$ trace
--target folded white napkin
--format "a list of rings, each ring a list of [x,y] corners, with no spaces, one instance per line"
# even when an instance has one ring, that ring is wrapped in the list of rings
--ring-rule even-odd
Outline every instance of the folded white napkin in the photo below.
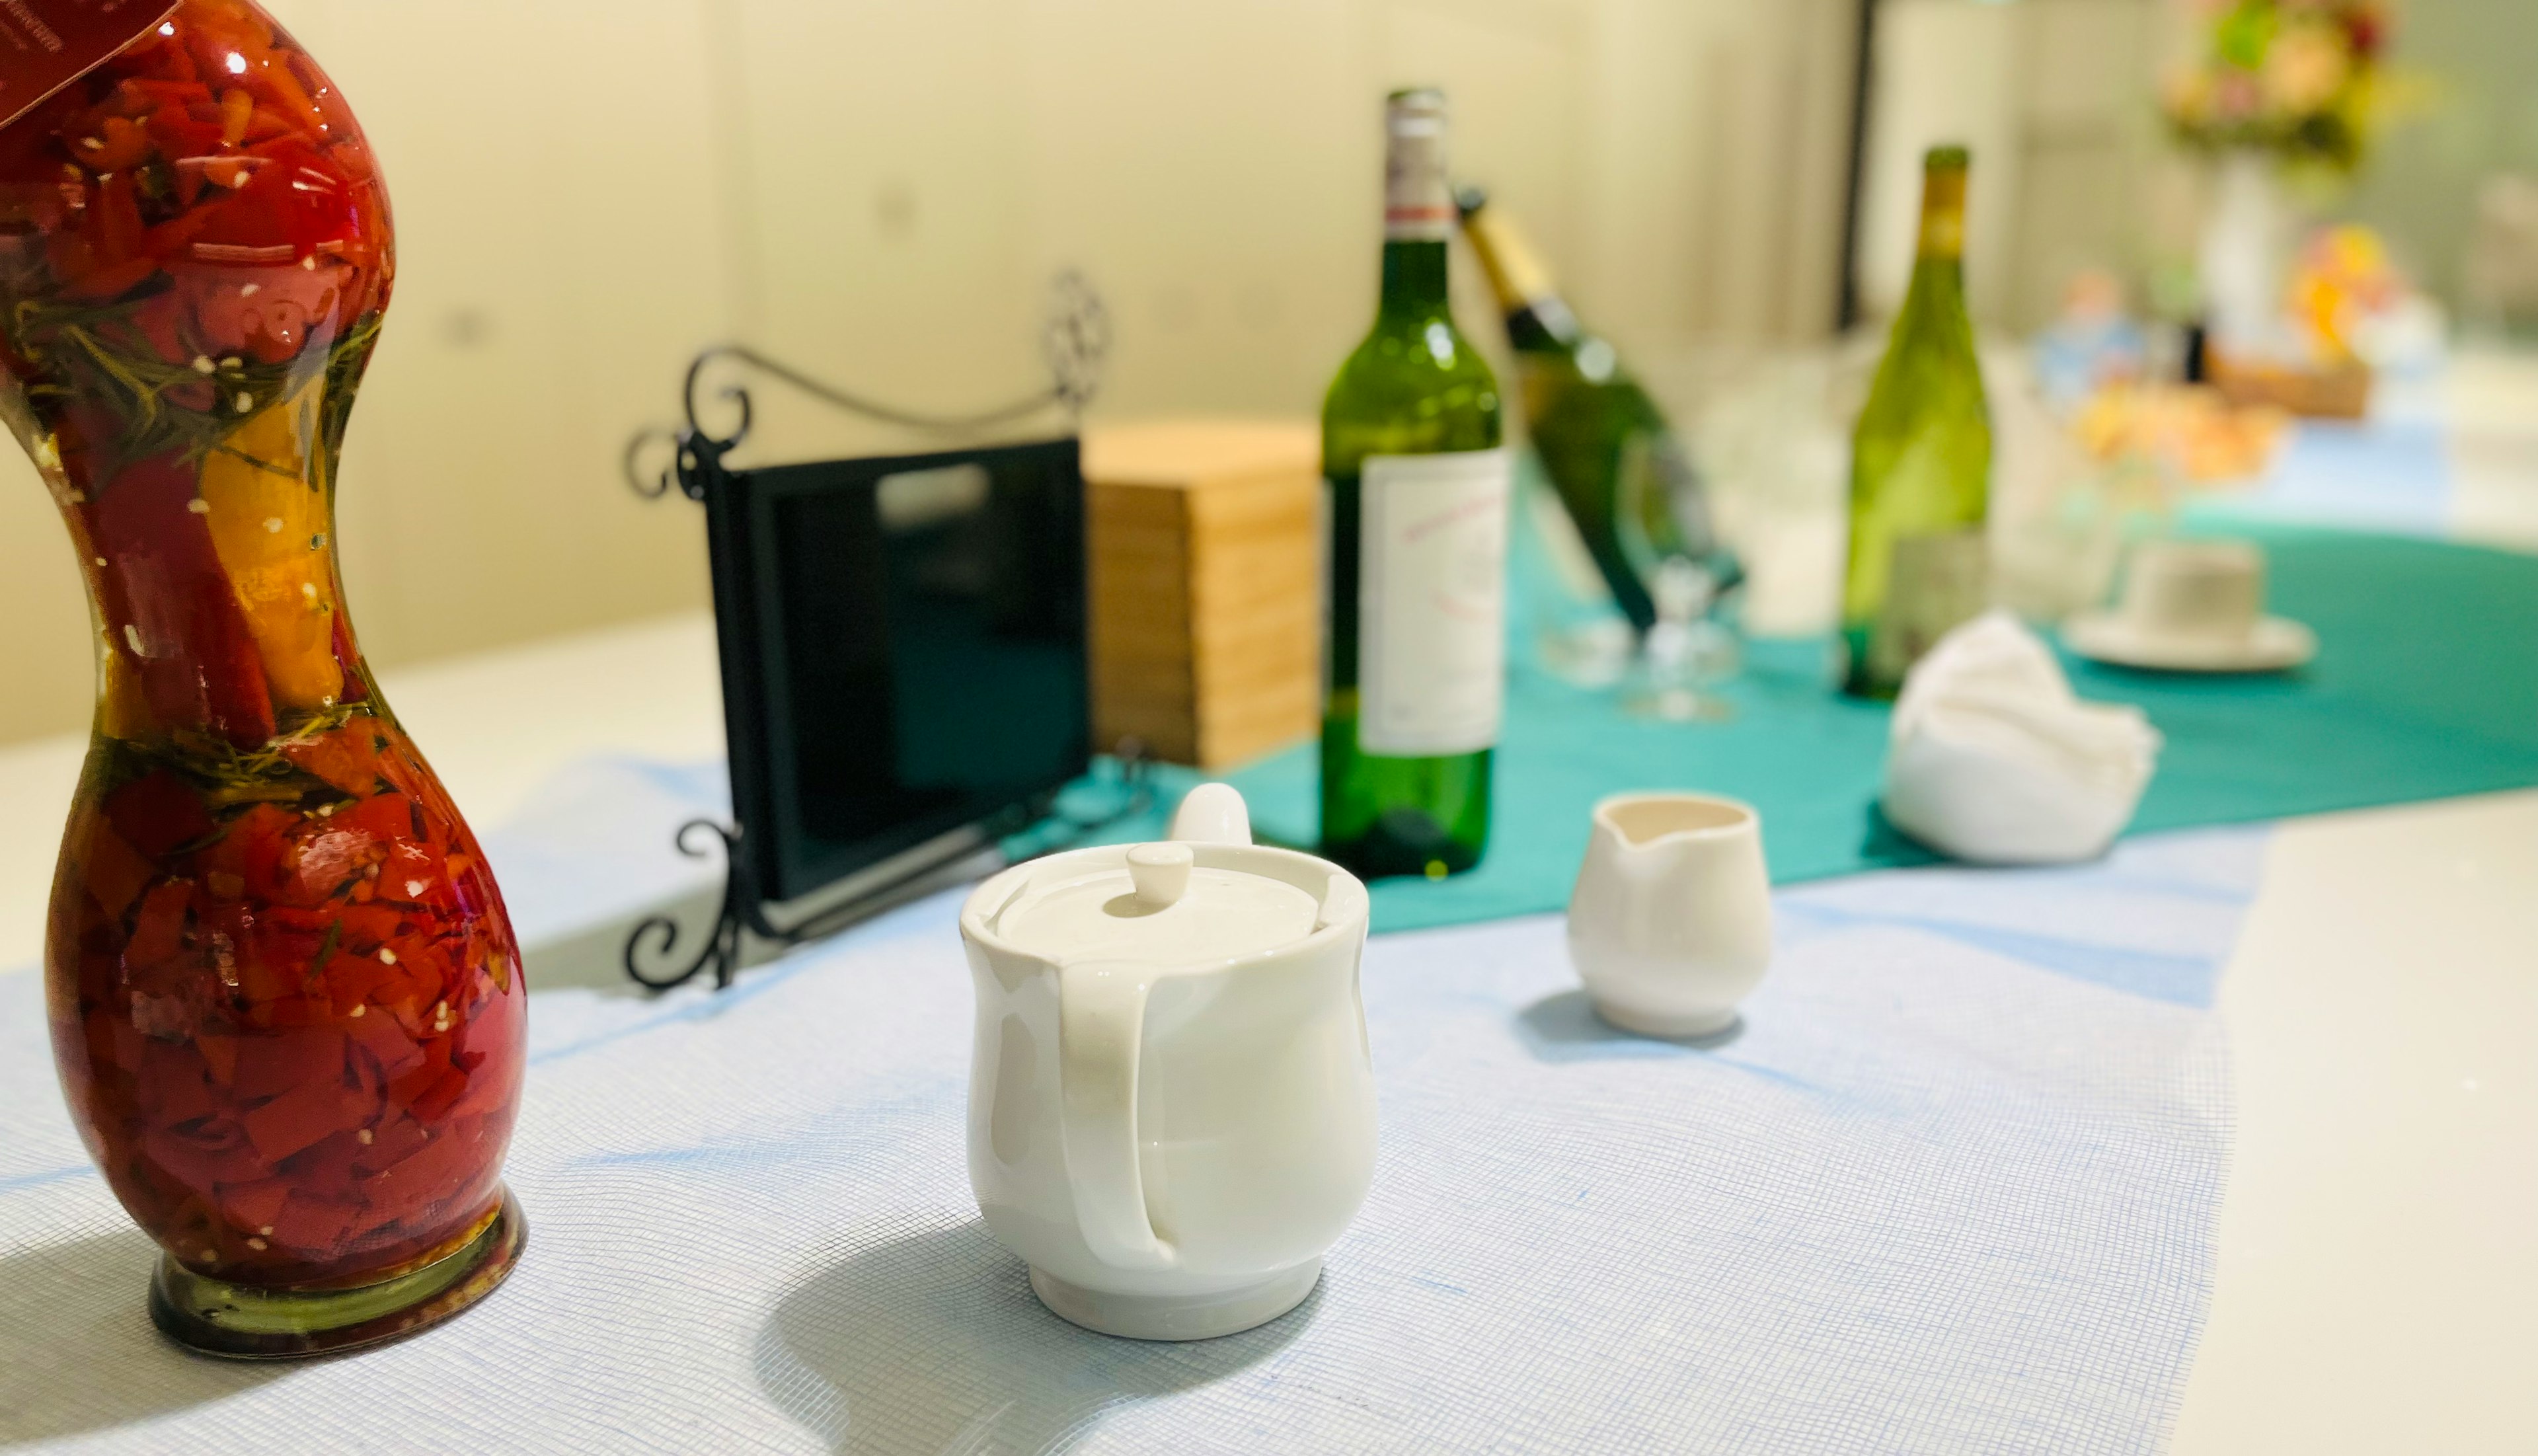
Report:
[[[1994,611],[1950,632],[1910,671],[1894,713],[1884,798],[1886,818],[1904,833],[1953,858],[1980,863],[2027,864],[2087,860],[2103,853],[2130,820],[2154,769],[2162,739],[2138,708],[2080,701],[2045,644],[2006,612]]]

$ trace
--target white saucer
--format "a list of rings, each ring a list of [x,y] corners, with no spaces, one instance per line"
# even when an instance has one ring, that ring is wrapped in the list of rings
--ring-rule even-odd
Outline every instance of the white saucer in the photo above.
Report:
[[[2318,647],[2313,631],[2301,623],[2273,616],[2260,619],[2245,635],[2236,638],[2194,637],[2144,633],[2113,612],[2084,613],[2064,623],[2062,638],[2074,653],[2099,662],[2132,668],[2190,673],[2223,674],[2279,672],[2302,666],[2313,658]]]

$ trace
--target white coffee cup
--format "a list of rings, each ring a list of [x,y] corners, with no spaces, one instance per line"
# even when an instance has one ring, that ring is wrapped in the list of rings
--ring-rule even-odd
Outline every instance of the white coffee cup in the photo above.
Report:
[[[2266,564],[2262,549],[2246,541],[2144,540],[2133,548],[2115,608],[2078,614],[2063,625],[2063,639],[2077,653],[2109,664],[2149,670],[2233,673],[2281,671],[2307,663],[2319,650],[2315,634],[2301,623],[2265,614]]]
[[[1570,902],[1567,924],[1570,957],[1599,1015],[1626,1029],[1664,1038],[1713,1035],[1735,1024],[1738,1004],[1760,983],[1770,963],[1771,945],[1770,889],[1757,811],[1736,800],[1690,793],[1636,793],[1606,798],[1594,808],[1591,838]]]
[[[2145,638],[2208,642],[2239,642],[2251,635],[2262,618],[2265,595],[2265,563],[2262,552],[2251,543],[2233,541],[2144,540],[2133,549],[2120,597],[2118,617],[2131,631]]]
[[[968,898],[960,920],[978,998],[968,1127],[970,1181],[991,1233],[1030,1265],[1033,1290],[1058,1315],[1099,1332],[1144,1339],[1204,1339],[1247,1329],[1288,1312],[1313,1290],[1322,1259],[1363,1204],[1373,1166],[1376,1109],[1357,972],[1369,915],[1366,887],[1344,869],[1303,853],[1252,845],[1239,794],[1208,784],[1186,798],[1167,843],[1087,848],[1021,865],[986,882]]]

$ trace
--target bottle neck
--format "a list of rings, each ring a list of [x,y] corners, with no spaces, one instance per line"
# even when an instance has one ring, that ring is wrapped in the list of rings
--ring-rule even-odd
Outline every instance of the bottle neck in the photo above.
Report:
[[[1387,238],[1382,249],[1379,318],[1392,321],[1423,321],[1448,312],[1448,281],[1447,244],[1441,240]]]
[[[1573,346],[1582,336],[1575,318],[1559,295],[1548,270],[1518,230],[1492,208],[1484,205],[1463,218],[1464,229],[1503,314],[1511,343],[1519,350]]]
[[[1918,257],[1922,262],[1941,261],[1961,265],[1965,249],[1968,174],[1962,167],[1934,167],[1926,172],[1918,237]]]
[[[1916,261],[1904,308],[1906,317],[1937,316],[1964,316],[1966,312],[1966,293],[1962,257],[1924,253]]]
[[[1379,316],[1386,321],[1423,320],[1447,313],[1447,243],[1455,214],[1446,168],[1441,99],[1431,93],[1396,94],[1387,109],[1384,232]]]
[[[1915,265],[1904,312],[1907,319],[1963,319],[1966,315],[1964,264],[1968,173],[1961,167],[1933,167],[1926,172]]]

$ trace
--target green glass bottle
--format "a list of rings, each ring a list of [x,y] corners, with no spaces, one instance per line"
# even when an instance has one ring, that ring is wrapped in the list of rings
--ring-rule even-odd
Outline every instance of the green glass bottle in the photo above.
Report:
[[[1965,298],[1963,259],[1969,153],[1962,147],[1940,147],[1927,153],[1917,260],[1907,295],[1854,433],[1849,541],[1840,619],[1846,656],[1844,691],[1864,696],[1892,697],[1914,661],[1942,634],[1983,610],[1989,588],[1984,541],[1992,442],[1981,375]]]
[[[1642,633],[1657,621],[1651,587],[1663,563],[1680,557],[1705,572],[1713,591],[1733,585],[1740,572],[1717,541],[1699,474],[1660,409],[1621,363],[1611,344],[1586,330],[1556,290],[1550,275],[1513,223],[1477,188],[1465,188],[1456,196],[1462,224],[1502,309],[1515,361],[1528,432],[1547,474],[1620,608]]]
[[[1447,241],[1455,220],[1444,159],[1445,107],[1440,92],[1418,89],[1388,98],[1385,225],[1378,316],[1330,386],[1323,411],[1323,465],[1328,484],[1326,688],[1321,761],[1322,849],[1326,855],[1368,876],[1418,874],[1437,879],[1478,864],[1489,830],[1492,763],[1503,703],[1504,569],[1510,474],[1497,382],[1479,354],[1455,328],[1447,299]]]

